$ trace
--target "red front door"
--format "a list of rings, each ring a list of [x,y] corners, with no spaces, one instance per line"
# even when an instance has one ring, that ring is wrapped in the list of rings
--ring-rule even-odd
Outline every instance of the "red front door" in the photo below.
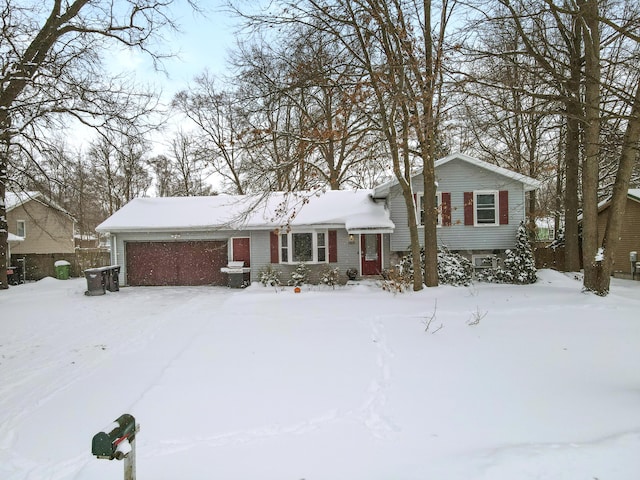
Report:
[[[360,234],[361,242],[361,265],[362,275],[379,275],[382,270],[382,241],[381,234]]]

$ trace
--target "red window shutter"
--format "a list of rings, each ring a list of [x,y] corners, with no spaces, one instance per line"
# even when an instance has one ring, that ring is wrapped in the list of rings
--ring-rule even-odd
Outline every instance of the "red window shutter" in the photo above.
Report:
[[[474,209],[473,192],[464,192],[464,225],[474,225]]]
[[[508,191],[499,191],[499,225],[505,225],[509,224],[509,214],[508,195]]]
[[[337,230],[329,230],[328,235],[328,246],[329,250],[328,257],[330,263],[335,263],[338,261],[337,254]]]
[[[441,216],[442,214],[442,226],[451,226],[451,193],[443,192],[441,195],[441,199],[442,203],[441,207],[442,211]]]
[[[270,235],[270,251],[271,263],[279,263],[279,253],[278,236],[275,232],[271,232]]]

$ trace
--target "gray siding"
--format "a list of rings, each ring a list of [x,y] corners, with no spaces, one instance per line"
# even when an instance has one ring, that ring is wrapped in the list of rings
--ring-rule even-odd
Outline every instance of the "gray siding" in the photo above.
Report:
[[[360,249],[359,236],[355,234],[355,239],[354,243],[349,243],[349,235],[345,229],[335,229],[337,232],[337,263],[309,264],[310,272],[310,279],[311,283],[318,283],[324,270],[329,266],[333,268],[338,267],[340,271],[340,278],[341,282],[346,282],[346,270],[349,268],[356,268],[360,273]],[[253,231],[251,237],[251,253],[252,257],[251,264],[252,268],[251,277],[252,282],[259,282],[259,272],[271,264],[270,259],[270,231]],[[281,272],[281,281],[284,285],[289,281],[291,273],[295,270],[296,264],[273,264],[272,267]]]
[[[525,194],[523,184],[517,181],[460,160],[453,160],[437,168],[436,173],[439,192],[451,192],[451,226],[443,226],[437,228],[438,244],[457,251],[483,251],[502,250],[514,247],[518,225],[525,217]],[[509,194],[509,224],[493,226],[464,226],[464,192],[471,192],[479,190],[507,190]],[[410,243],[406,209],[400,186],[392,186],[388,200],[391,217],[397,227],[391,237],[391,251],[408,251]],[[422,191],[422,175],[414,177],[414,190],[417,194]],[[423,242],[423,232],[421,228],[419,232],[421,244]]]
[[[123,286],[127,275],[126,268],[126,256],[125,243],[131,241],[158,242],[181,241],[214,240],[228,240],[233,237],[250,237],[251,259],[251,282],[259,282],[259,272],[270,264],[270,231],[251,231],[247,232],[231,231],[215,231],[213,232],[180,232],[180,238],[173,238],[176,232],[123,233],[111,235],[111,264],[121,265],[120,282]],[[338,259],[337,263],[309,265],[312,273],[311,281],[317,282],[327,265],[340,268],[341,281],[346,281],[346,268],[356,268],[360,273],[360,245],[359,236],[356,234],[354,243],[349,243],[349,235],[345,229],[337,229],[337,241]],[[287,283],[293,270],[297,266],[286,264],[277,264],[273,267],[282,272],[281,281]],[[390,243],[388,235],[383,235],[383,266],[388,268]]]

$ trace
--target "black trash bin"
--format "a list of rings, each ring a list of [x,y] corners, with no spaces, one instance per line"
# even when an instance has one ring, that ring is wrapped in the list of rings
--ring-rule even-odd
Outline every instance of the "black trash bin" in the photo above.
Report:
[[[9,285],[18,285],[24,283],[22,274],[22,270],[21,266],[17,265],[15,266],[11,266],[7,267],[7,281]]]
[[[119,291],[119,279],[120,265],[113,265],[108,268],[106,277],[106,289],[112,292]]]
[[[104,295],[106,292],[106,275],[107,271],[103,268],[92,268],[84,271],[85,276],[87,281],[87,291],[85,291],[85,295],[91,296]]]

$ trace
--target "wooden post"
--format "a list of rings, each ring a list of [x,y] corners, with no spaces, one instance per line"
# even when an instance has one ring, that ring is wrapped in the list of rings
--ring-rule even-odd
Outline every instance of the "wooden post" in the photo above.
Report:
[[[135,437],[130,443],[131,447],[131,451],[124,458],[124,480],[136,480],[136,442]]]

